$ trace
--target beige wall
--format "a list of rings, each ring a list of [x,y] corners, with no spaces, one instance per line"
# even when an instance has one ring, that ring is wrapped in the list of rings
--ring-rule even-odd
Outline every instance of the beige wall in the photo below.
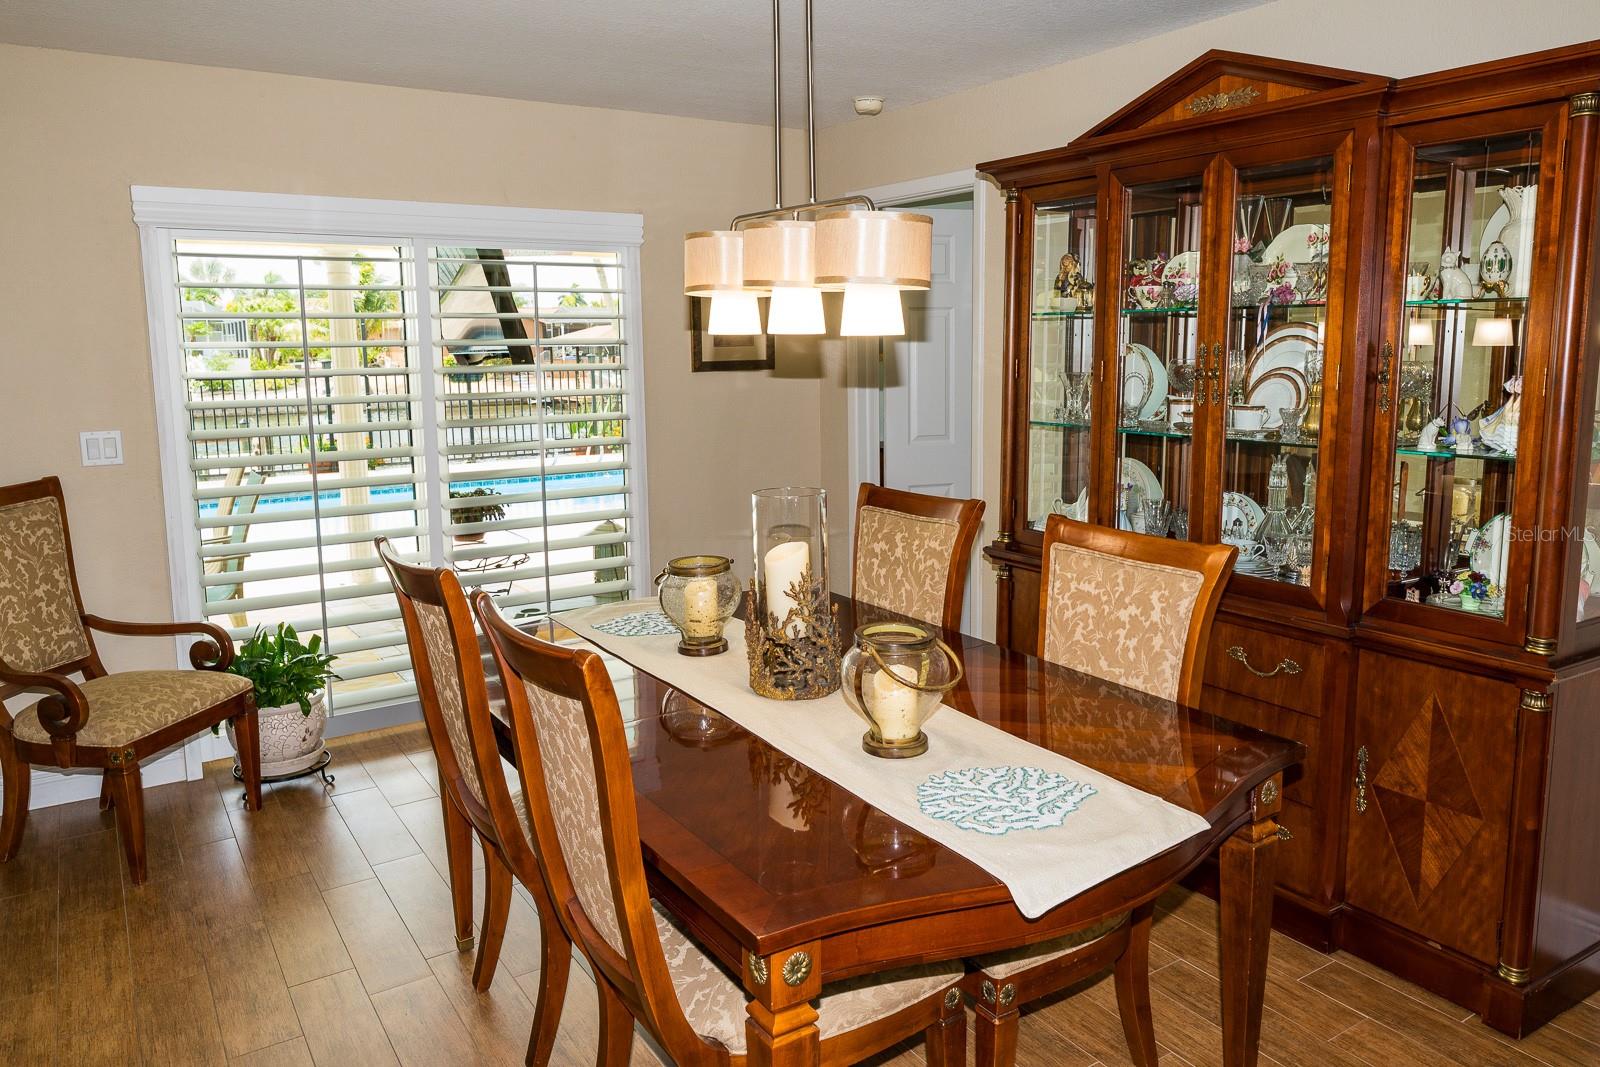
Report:
[[[1600,38],[1600,4],[1592,0],[1526,0],[1512,5],[1499,0],[1280,0],[1274,3],[922,104],[891,110],[874,119],[861,119],[822,131],[818,138],[819,181],[828,196],[970,168],[983,161],[1063,145],[1171,73],[1213,47],[1401,77]],[[1004,280],[1003,203],[991,189],[987,205],[992,225],[983,252],[986,340],[981,355],[984,372],[984,495],[990,506],[980,544],[993,537],[999,490],[1000,381],[1002,352],[1001,292]],[[840,352],[828,351],[821,408],[825,464],[822,483],[836,493],[850,489],[843,444],[849,432]],[[981,619],[992,626],[992,581],[979,588]],[[1041,28],[1041,32],[1070,33],[1070,25]]]
[[[355,84],[0,45],[0,244],[7,261],[0,304],[0,485],[56,472],[64,480],[85,602],[99,615],[136,619],[171,618],[160,470],[137,230],[131,220],[129,186],[137,184],[643,213],[643,301],[651,547],[655,561],[690,551],[721,551],[748,562],[748,490],[788,482],[815,484],[820,474],[816,359],[790,351],[777,373],[690,374],[680,236],[770,203],[770,131],[762,127]],[[122,467],[82,468],[77,456],[79,430],[121,428],[128,462]],[[150,640],[109,650],[118,666],[168,665],[172,645]]]

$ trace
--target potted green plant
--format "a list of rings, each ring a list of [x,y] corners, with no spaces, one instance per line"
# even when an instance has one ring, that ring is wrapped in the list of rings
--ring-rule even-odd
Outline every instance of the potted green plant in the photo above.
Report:
[[[334,657],[323,652],[321,635],[313,635],[303,643],[292,626],[281,622],[273,632],[260,628],[241,645],[228,671],[251,680],[259,715],[262,776],[273,777],[290,776],[317,766],[323,757],[327,713],[326,694],[329,681],[338,677],[330,668]],[[238,752],[232,721],[227,724],[228,738]]]
[[[507,515],[507,509],[503,504],[495,503],[469,504],[451,510],[451,522],[458,524],[466,524],[501,520]],[[450,490],[451,500],[472,500],[492,498],[500,495],[488,487],[479,487],[469,490]],[[478,543],[484,541],[485,531],[456,533],[453,538],[460,543]]]

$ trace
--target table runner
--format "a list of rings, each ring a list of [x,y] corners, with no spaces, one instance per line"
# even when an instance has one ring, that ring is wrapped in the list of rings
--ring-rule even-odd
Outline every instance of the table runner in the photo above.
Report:
[[[866,725],[838,693],[812,701],[773,701],[750,690],[742,624],[729,625],[727,653],[694,659],[676,653],[677,635],[625,636],[599,631],[594,626],[656,604],[653,600],[566,611],[556,618],[585,640],[713,708],[780,751],[920,833],[959,853],[1003,883],[1026,918],[1032,918],[1210,827],[1203,817],[955,710],[944,707],[923,727],[931,742],[927,753],[912,759],[888,760],[868,755],[860,745]]]

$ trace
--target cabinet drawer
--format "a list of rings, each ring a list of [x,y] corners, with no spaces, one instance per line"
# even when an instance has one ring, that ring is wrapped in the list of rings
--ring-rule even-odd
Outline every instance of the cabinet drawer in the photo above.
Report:
[[[1285,799],[1302,804],[1316,804],[1317,793],[1320,720],[1298,712],[1207,685],[1201,703],[1203,710],[1217,716],[1305,744],[1307,751],[1305,759],[1298,769],[1286,773]]]
[[[1321,715],[1325,650],[1320,644],[1279,633],[1267,633],[1218,620],[1212,631],[1205,680],[1206,684],[1312,715]]]
[[[1277,850],[1276,883],[1317,900],[1317,868],[1322,852],[1316,820],[1312,809],[1302,804],[1286,801],[1277,820],[1281,830],[1288,832],[1289,838],[1283,839],[1281,832]]]

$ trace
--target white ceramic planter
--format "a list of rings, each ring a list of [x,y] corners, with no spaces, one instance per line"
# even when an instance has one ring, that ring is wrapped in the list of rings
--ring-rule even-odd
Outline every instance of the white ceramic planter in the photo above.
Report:
[[[261,772],[264,778],[291,775],[310,768],[320,760],[324,751],[323,736],[326,724],[326,691],[320,691],[311,698],[312,711],[309,716],[304,715],[298,703],[258,709],[261,752]],[[227,724],[228,739],[238,752],[232,721]]]

